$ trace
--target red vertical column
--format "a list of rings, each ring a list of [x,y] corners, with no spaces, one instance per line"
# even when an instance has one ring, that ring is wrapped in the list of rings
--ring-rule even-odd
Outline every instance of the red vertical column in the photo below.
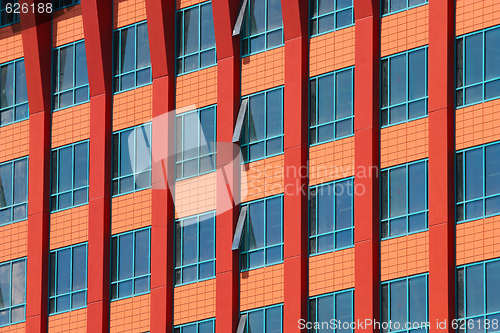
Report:
[[[449,322],[455,318],[455,209],[455,187],[454,166],[455,144],[454,85],[455,6],[455,1],[451,0],[429,1],[429,57],[428,61],[429,113],[429,230],[429,315],[431,326],[431,332],[437,332],[436,321],[442,322],[446,320],[446,330],[453,331]]]
[[[379,182],[378,175],[380,163],[379,159],[380,139],[379,114],[379,91],[380,23],[380,0],[354,0],[356,38],[355,43],[355,109],[355,177],[356,190],[354,204],[355,246],[355,319],[363,322],[368,319],[380,321],[380,299],[379,294],[380,278],[379,210]],[[379,331],[370,326],[363,328],[368,331]]]
[[[21,20],[25,67],[27,74],[27,84],[30,114],[29,157],[28,237],[27,286],[26,332],[47,332],[48,326],[48,270],[50,197],[51,109],[51,53],[52,49],[51,38],[51,14],[28,13],[21,15]],[[29,0],[25,3],[32,4],[34,0]]]
[[[90,148],[89,181],[89,213],[88,272],[87,329],[90,332],[109,332],[109,301],[110,272],[111,176],[112,94],[112,5],[112,1],[86,0],[81,2],[90,92]]]
[[[240,103],[240,36],[232,36],[232,32],[239,9],[239,1],[223,0],[212,0],[212,4],[217,52],[217,173],[216,241],[216,331],[220,333],[235,333],[239,318],[239,251],[231,251],[233,237],[239,213],[240,181],[240,161],[238,155],[238,146],[231,143]]]
[[[146,0],[146,9],[153,79],[153,94],[152,151],[153,158],[152,171],[152,208],[151,251],[151,284],[150,331],[154,333],[172,332],[173,328],[174,248],[174,213],[173,196],[174,170],[175,86],[175,0],[162,1],[158,0]]]
[[[285,333],[300,332],[298,325],[299,319],[307,319],[308,289],[308,175],[307,167],[308,155],[308,48],[309,41],[308,30],[308,1],[298,0],[282,0],[282,12],[284,28],[285,50],[284,124],[284,186],[285,190],[284,201],[284,310],[283,325]]]

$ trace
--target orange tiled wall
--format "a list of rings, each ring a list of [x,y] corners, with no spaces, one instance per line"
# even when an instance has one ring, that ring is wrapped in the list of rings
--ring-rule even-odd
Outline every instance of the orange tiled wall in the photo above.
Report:
[[[283,193],[284,189],[284,154],[275,156],[241,165],[241,202],[246,202],[278,194]]]
[[[213,66],[208,68],[198,71],[176,77],[176,108],[180,108],[192,105],[196,108],[200,108],[206,106],[217,103],[217,66]]]
[[[240,273],[240,311],[245,311],[251,309],[267,306],[284,302],[284,263],[252,270]]]
[[[498,240],[500,236],[500,216],[494,216],[489,218],[463,223],[457,224],[456,229],[456,264],[461,265],[490,259],[500,257],[500,244]]]
[[[381,129],[381,148],[380,158],[381,168],[385,168],[421,159],[428,158],[428,117],[416,120],[388,127]]]
[[[8,26],[0,29],[0,64],[20,58],[24,56],[21,29],[21,24],[20,23]]]
[[[495,141],[500,140],[500,131],[498,130],[500,127],[500,99],[496,99],[488,102],[462,108],[456,110],[456,149],[459,150]]]
[[[309,296],[313,296],[346,289],[354,287],[354,260],[355,256],[354,247],[342,250],[328,253],[310,257],[309,260]]]
[[[23,323],[15,324],[16,325],[7,326],[0,328],[0,333],[25,333],[26,331],[26,324],[24,321]]]
[[[311,77],[354,65],[354,56],[355,26],[314,37],[310,39],[309,72]]]
[[[216,302],[215,304],[216,286],[215,279],[212,279],[200,282],[177,287],[174,288],[174,325],[179,325],[191,322],[215,317]]]
[[[111,302],[110,309],[110,333],[123,333],[127,332],[131,333],[146,332],[150,330],[150,294],[146,294],[140,296],[132,297],[121,300]]]
[[[185,8],[196,4],[205,2],[208,0],[177,0],[176,3],[177,7],[175,8],[180,9]]]
[[[151,224],[151,196],[152,190],[150,189],[135,192],[128,194],[115,197],[112,198],[112,234],[116,234],[152,225]]]
[[[0,128],[0,163],[18,158],[24,156],[28,155],[29,151],[29,120],[24,121],[5,126]]]
[[[500,2],[493,0],[456,0],[456,36],[458,36],[489,27],[500,24]]]
[[[421,6],[383,17],[381,21],[381,57],[401,52],[428,44],[429,5]]]
[[[48,333],[61,333],[66,332],[83,333],[87,332],[87,308],[77,310],[50,316],[48,320]]]
[[[309,182],[310,186],[348,177],[354,176],[354,136],[314,146],[309,148]]]
[[[51,132],[52,138],[51,142],[52,148],[63,146],[75,142],[81,141],[90,138],[90,103],[86,103],[58,111],[52,113],[52,128]]]
[[[27,241],[28,221],[26,220],[24,221],[18,222],[0,227],[0,263],[27,256]]]
[[[81,7],[81,3],[77,5],[68,7],[61,10],[55,11],[53,14],[53,36],[52,40],[53,44],[53,47],[56,47],[73,42],[84,38],[83,23]]]
[[[129,25],[141,21],[146,20],[146,11],[145,0],[114,0],[113,11],[113,29],[115,29]]]
[[[193,215],[214,210],[216,209],[216,172],[212,172],[210,173],[178,181],[175,184],[175,218],[182,218]]]
[[[275,49],[249,56],[241,58],[241,95],[243,96],[282,85],[284,84],[284,47],[280,47]]]
[[[380,249],[381,253],[381,280],[384,281],[399,278],[405,276],[413,275],[429,271],[429,231],[423,232],[381,241]]]
[[[50,248],[51,250],[88,241],[89,210],[89,206],[87,205],[77,207],[50,214]]]
[[[114,95],[113,100],[113,131],[116,131],[142,124],[152,120],[152,85],[148,85],[117,94]]]

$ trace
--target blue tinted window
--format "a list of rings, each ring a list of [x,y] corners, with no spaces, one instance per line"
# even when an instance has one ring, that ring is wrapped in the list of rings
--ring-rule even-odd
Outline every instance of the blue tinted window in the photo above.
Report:
[[[8,63],[0,64],[0,126],[4,126],[16,122],[28,119],[29,115],[29,111],[26,78],[25,68],[23,59],[19,59]]]
[[[111,238],[111,300],[121,299],[150,292],[150,273],[151,269],[150,258],[150,227],[115,235]]]
[[[177,12],[177,74],[187,73],[211,66],[216,64],[216,50],[212,9],[212,3],[210,1],[187,8],[183,9]]]
[[[3,27],[20,22],[20,18],[19,1],[17,0],[2,0],[0,8],[0,28]]]
[[[310,35],[313,36],[344,28],[354,24],[353,5],[353,0],[309,0],[310,8]]]
[[[27,216],[28,186],[28,157],[15,160],[0,164],[0,226],[14,222],[25,220]]]
[[[271,197],[247,203],[248,208],[242,236],[241,251],[241,270],[247,270],[262,267],[282,262],[283,258],[283,195]]]
[[[427,160],[405,164],[407,165],[398,166],[383,170],[381,176],[381,237],[385,238],[399,236],[422,231],[427,229],[428,209],[427,190],[428,192]]]
[[[428,0],[381,0],[381,5],[382,9],[381,11],[382,15],[388,15],[401,11],[405,10],[428,3]]]
[[[49,313],[52,314],[64,312],[86,307],[87,303],[87,243],[75,245],[66,248],[55,250],[50,252],[49,267],[50,265],[49,278],[50,283],[49,292]]]
[[[215,331],[215,319],[206,319],[208,320],[199,321],[186,324],[177,326],[174,327],[174,333],[214,333]]]
[[[114,31],[113,36],[113,74],[114,78],[113,82],[114,92],[119,92],[131,89],[148,84],[152,82],[152,77],[147,22],[142,22],[127,26]]]
[[[284,45],[283,36],[281,5],[281,0],[249,0],[246,11],[242,32],[242,52],[243,56],[257,53]]]
[[[317,254],[341,249],[353,246],[354,236],[354,230],[353,207],[354,204],[353,185],[354,178],[342,180],[310,188],[310,211],[309,231],[310,237],[309,244],[310,254]]]
[[[395,124],[422,117],[427,115],[427,47],[409,51],[382,59],[381,66],[381,125],[384,126]]]
[[[247,314],[247,322],[243,333],[279,333],[283,332],[282,321],[283,323],[283,307],[281,304],[268,307],[255,309],[240,314]]]
[[[53,10],[56,10],[71,6],[75,5],[80,3],[81,0],[52,0],[53,6]]]
[[[115,195],[129,193],[151,187],[151,124],[145,124],[113,133],[112,189],[112,194]]]
[[[500,64],[498,60],[500,57],[500,27],[498,26],[480,31],[477,31],[470,34],[458,37],[456,43],[456,106],[460,107],[495,99],[500,97]]]
[[[26,295],[26,258],[0,263],[0,327],[9,325],[25,321]]]
[[[175,267],[176,285],[194,282],[215,277],[215,212],[202,214],[178,220],[175,221]]]
[[[332,327],[332,319],[336,319],[339,323],[350,323],[354,321],[354,289],[349,289],[351,290],[342,291],[310,298],[309,301],[309,321],[311,322],[320,323],[322,329],[318,332],[334,332],[338,333],[340,332],[351,333],[354,331],[350,328],[342,328],[342,326],[335,328]],[[327,325],[322,323],[327,323]]]
[[[456,157],[456,174],[457,222],[468,221],[500,214],[500,142],[494,143],[471,148],[457,152]]]

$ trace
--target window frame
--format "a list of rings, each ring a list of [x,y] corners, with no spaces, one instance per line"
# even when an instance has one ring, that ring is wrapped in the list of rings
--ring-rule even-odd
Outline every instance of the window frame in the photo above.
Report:
[[[336,303],[337,304],[336,296],[342,294],[350,294],[351,302],[351,318],[352,318],[351,322],[354,322],[354,293],[355,289],[353,288],[346,289],[337,291],[329,293],[312,296],[309,297],[308,302],[308,315],[309,321],[314,323],[318,322],[322,323],[318,317],[318,300],[325,297],[333,296],[333,304],[332,308],[333,308],[334,315],[331,319],[336,319],[338,323]],[[315,318],[311,318],[311,305],[314,301],[314,310]],[[353,332],[355,331],[351,328],[347,329],[342,329],[341,332],[348,331]],[[338,328],[332,330],[333,333],[337,333]],[[328,321],[330,329],[330,320]]]
[[[263,316],[263,328],[262,332],[266,333],[267,319],[267,310],[276,308],[280,308],[281,316],[281,328],[280,333],[284,332],[283,331],[283,313],[284,315],[283,303],[272,305],[256,308],[240,312],[240,316],[246,314],[247,316],[252,313],[263,311],[264,315]],[[249,317],[247,317],[247,321],[244,327],[243,333],[249,333],[248,324],[249,326]]]
[[[14,18],[12,22],[5,24],[4,23],[0,21],[0,28],[6,27],[10,25],[14,25],[15,24],[20,23],[20,13],[15,13],[17,14],[12,13]],[[6,12],[6,5],[5,8],[1,8],[0,6],[0,19],[2,16],[3,12]],[[12,0],[12,5],[20,3],[18,1],[18,0]]]
[[[81,2],[80,0],[71,0],[72,3],[71,4],[63,5],[59,4],[61,0],[52,0],[53,10],[54,11],[55,11],[69,7],[82,3]],[[58,5],[55,4],[58,3]]]
[[[5,310],[9,311],[9,323],[4,325],[0,325],[0,327],[6,327],[20,323],[25,322],[26,320],[26,307],[27,301],[26,297],[27,283],[27,257],[22,257],[22,258],[11,260],[4,262],[0,262],[0,267],[6,265],[10,265],[9,275],[9,279],[10,287],[9,291],[10,295],[9,306],[5,306],[4,308],[0,308],[0,311],[5,311]],[[18,304],[12,305],[12,298],[13,290],[12,286],[13,278],[13,264],[24,261],[24,302]],[[12,310],[22,307],[24,308],[24,319],[20,321],[12,321]]]
[[[205,319],[178,325],[175,325],[174,328],[173,332],[176,333],[183,333],[184,329],[187,327],[191,326],[196,325],[196,332],[199,332],[199,326],[202,324],[210,322],[212,323],[212,333],[215,333],[215,318],[208,318],[210,319]]]
[[[0,64],[0,69],[8,66],[13,65],[13,83],[12,81],[13,104],[0,109],[0,127],[6,126],[23,121],[29,119],[29,100],[27,94],[27,83],[25,80],[24,84],[26,85],[26,101],[17,103],[17,85],[18,83],[16,78],[18,70],[17,68],[18,64],[23,64],[24,72],[24,76],[26,80],[26,72],[25,68],[24,57],[17,59]],[[1,114],[10,109],[12,109],[12,122],[7,122],[1,125]],[[26,116],[22,118],[22,113],[20,118],[16,120],[17,110],[15,109],[26,106]],[[21,86],[22,82],[18,84],[20,84]]]
[[[424,0],[424,2],[419,4],[410,6],[408,2],[412,0],[406,0],[407,2],[407,4],[405,8],[393,11],[390,11],[390,2],[393,0],[387,0],[388,2],[388,12],[386,13],[384,13],[384,0],[382,0],[381,3],[381,7],[380,11],[381,13],[381,17],[389,16],[390,15],[409,10],[415,8],[425,5],[429,4],[428,0]]]
[[[310,38],[318,36],[350,27],[354,25],[354,8],[353,1],[351,0],[351,5],[337,10],[337,3],[338,2],[334,1],[334,10],[330,12],[322,14],[319,14],[319,0],[309,0],[309,34]],[[319,32],[319,22],[320,18],[326,17],[333,14],[334,20],[334,28],[330,30],[327,30],[323,32]],[[351,24],[340,27],[337,27],[337,15],[342,12],[346,12],[351,9]],[[316,7],[318,12],[317,16],[313,15],[312,6],[312,2],[316,2]],[[318,32],[314,33],[312,28],[313,24],[316,24],[316,29]]]
[[[10,209],[11,211],[11,217],[10,222],[4,223],[0,222],[0,226],[4,226],[26,220],[28,219],[28,206],[29,172],[29,156],[26,156],[19,158],[1,163],[0,162],[0,167],[3,167],[4,165],[11,164],[11,187],[12,193],[10,195],[12,204],[8,206],[2,207],[1,210],[5,210]],[[23,160],[26,160],[26,200],[20,203],[14,203],[15,193],[15,184],[16,180],[15,173],[15,163]],[[25,218],[19,219],[14,219],[14,211],[16,207],[22,206],[23,204],[25,207]],[[0,186],[0,188],[4,194],[3,190],[3,186]],[[1,176],[0,181],[1,183]]]

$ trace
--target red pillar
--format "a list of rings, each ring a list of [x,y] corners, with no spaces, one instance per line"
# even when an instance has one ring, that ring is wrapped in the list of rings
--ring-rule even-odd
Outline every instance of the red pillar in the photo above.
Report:
[[[146,8],[153,81],[153,111],[152,134],[152,201],[151,256],[151,284],[150,329],[151,333],[172,332],[173,328],[174,254],[174,214],[173,195],[174,172],[175,84],[175,0],[146,0]]]
[[[307,169],[308,155],[308,91],[309,71],[308,64],[309,56],[308,52],[309,38],[308,32],[309,16],[308,1],[298,0],[282,0],[282,12],[284,28],[285,50],[284,124],[284,185],[285,189],[284,202],[284,306],[283,326],[285,332],[301,332],[297,324],[299,320],[308,318],[308,173]]]
[[[27,84],[30,114],[29,157],[28,237],[27,284],[26,332],[47,332],[48,326],[48,269],[50,197],[51,109],[51,58],[52,46],[51,14],[28,13],[21,15],[21,22],[25,64],[27,75]],[[34,0],[29,0],[25,3],[32,4]]]
[[[378,176],[380,164],[379,158],[380,140],[379,107],[380,12],[380,0],[354,0],[356,38],[355,43],[355,164],[355,183],[358,190],[355,196],[354,204],[355,246],[355,319],[363,322],[367,319],[375,319],[380,322],[380,297],[379,292],[380,284],[379,195],[379,181]],[[370,326],[364,329],[370,331],[379,331]]]
[[[455,1],[451,0],[429,1],[429,57],[428,61],[429,99],[429,248],[429,315],[431,326],[431,332],[437,332],[436,321],[442,322],[446,320],[448,332],[453,332],[449,321],[455,319],[455,187],[454,163],[455,149],[454,69],[455,23]]]
[[[111,199],[111,158],[112,124],[112,69],[112,5],[111,1],[91,0],[84,0],[82,4],[82,12],[90,92],[90,137],[89,182],[89,218],[88,263],[87,326],[88,332],[109,332],[110,282],[110,275]]]

